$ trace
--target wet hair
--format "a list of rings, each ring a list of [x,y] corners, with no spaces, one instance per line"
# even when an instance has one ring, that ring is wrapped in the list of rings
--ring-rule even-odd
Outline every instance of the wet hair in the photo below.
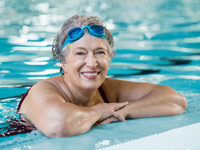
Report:
[[[73,29],[71,28],[79,27],[87,25],[94,25],[92,24],[100,25],[104,27],[104,30],[107,37],[108,47],[108,53],[111,59],[112,59],[113,56],[115,52],[114,52],[113,48],[114,44],[113,37],[110,31],[107,29],[102,20],[95,16],[77,15],[72,16],[72,17],[65,21],[58,33],[53,43],[52,51],[54,59],[54,62],[56,62],[56,60],[60,60],[61,63],[64,63],[66,59],[67,54],[69,49],[68,44],[62,49],[63,44],[67,37],[69,30]],[[62,72],[62,68],[60,68],[61,73]]]

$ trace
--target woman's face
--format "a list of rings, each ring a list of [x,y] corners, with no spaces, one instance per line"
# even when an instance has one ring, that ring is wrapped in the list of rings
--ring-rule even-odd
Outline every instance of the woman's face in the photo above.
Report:
[[[70,84],[81,89],[85,89],[92,90],[99,88],[99,87],[104,81],[107,74],[107,72],[109,65],[110,58],[108,54],[108,50],[107,46],[106,39],[103,39],[95,37],[85,32],[84,36],[78,40],[71,44],[69,44],[69,50],[68,54],[66,58],[66,62],[62,66],[67,78],[67,82],[68,82],[72,83]]]

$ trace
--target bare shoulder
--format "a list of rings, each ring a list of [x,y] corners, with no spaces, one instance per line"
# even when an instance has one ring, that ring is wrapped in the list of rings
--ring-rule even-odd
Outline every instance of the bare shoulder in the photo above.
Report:
[[[47,94],[47,93],[49,94],[53,94],[60,93],[60,90],[58,85],[60,84],[58,83],[57,83],[59,79],[55,77],[50,78],[45,80],[40,81],[33,86],[30,91],[30,94],[34,94],[35,96],[40,95]]]
[[[40,81],[33,85],[29,91],[28,95],[26,97],[23,102],[21,106],[20,111],[21,113],[24,110],[28,109],[33,106],[36,105],[44,105],[50,102],[51,101],[64,101],[62,94],[62,93],[59,88],[54,82],[54,80],[58,80],[55,78],[48,78],[50,79]]]
[[[150,83],[140,82],[136,82],[124,80],[116,79],[106,78],[102,86],[103,86],[103,88],[107,97],[110,98],[111,102],[119,102],[124,100],[122,99],[128,99],[128,97],[131,97],[132,100],[141,98],[142,97],[150,92],[153,88],[161,86],[159,85],[152,84]]]

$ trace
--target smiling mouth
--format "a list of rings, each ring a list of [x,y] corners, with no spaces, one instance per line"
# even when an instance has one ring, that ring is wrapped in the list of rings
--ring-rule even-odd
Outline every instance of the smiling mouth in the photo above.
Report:
[[[100,73],[101,72],[83,72],[81,73],[85,78],[90,79],[96,79],[97,77]]]

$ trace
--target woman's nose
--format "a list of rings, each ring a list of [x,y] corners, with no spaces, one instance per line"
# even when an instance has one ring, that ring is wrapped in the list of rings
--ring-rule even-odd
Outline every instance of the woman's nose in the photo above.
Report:
[[[86,65],[91,68],[95,68],[97,65],[97,61],[94,55],[92,54],[88,54],[87,58],[86,59]]]

